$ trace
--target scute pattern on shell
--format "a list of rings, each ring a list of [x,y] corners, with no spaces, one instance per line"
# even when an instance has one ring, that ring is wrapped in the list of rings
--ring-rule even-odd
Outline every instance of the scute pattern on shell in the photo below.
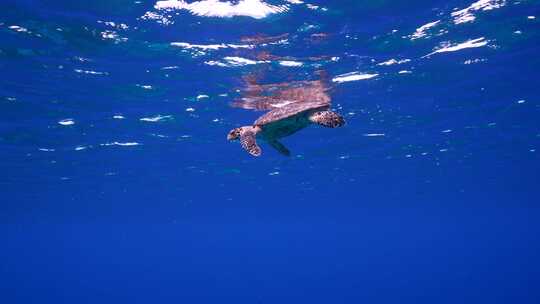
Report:
[[[329,107],[329,103],[326,101],[322,101],[318,101],[310,102],[305,102],[293,103],[280,108],[275,109],[269,112],[257,119],[254,123],[254,125],[260,126],[291,117],[305,111],[319,109],[325,109]]]

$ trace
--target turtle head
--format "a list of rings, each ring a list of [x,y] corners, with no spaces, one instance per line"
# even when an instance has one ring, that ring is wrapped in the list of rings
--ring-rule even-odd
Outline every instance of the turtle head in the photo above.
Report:
[[[241,132],[241,128],[236,128],[234,129],[233,129],[228,133],[227,138],[230,142],[231,141],[239,139]]]

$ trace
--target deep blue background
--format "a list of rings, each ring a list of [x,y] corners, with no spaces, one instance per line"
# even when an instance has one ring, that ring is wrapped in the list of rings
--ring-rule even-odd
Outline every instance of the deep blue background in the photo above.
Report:
[[[153,9],[154,1],[20,1],[2,1],[0,8],[0,303],[540,303],[540,250],[540,156],[540,35],[539,27],[540,7],[537,1],[507,1],[505,7],[473,13],[478,18],[472,23],[454,24],[450,12],[470,6],[473,1],[353,1],[311,2],[329,8],[326,12],[294,4],[289,12],[260,19],[195,17],[184,11],[173,11],[169,26],[139,18]],[[251,122],[261,114],[229,107],[245,74],[262,73],[262,82],[309,79],[321,67],[333,77],[355,71],[380,75],[372,79],[337,84],[332,92],[333,102],[349,123],[339,131],[312,127],[283,140],[294,154],[288,159],[263,145],[263,157],[255,159],[224,138],[231,128]],[[322,66],[284,67],[275,63],[228,68],[203,64],[227,56],[249,57],[258,51],[223,49],[198,56],[169,45],[171,41],[198,44],[240,43],[240,37],[261,34],[272,35],[289,33],[289,44],[267,47],[272,54],[297,58],[321,55],[341,57],[337,62],[322,62]],[[489,41],[487,46],[425,56],[445,42],[458,43],[482,37]],[[412,41],[409,36],[421,25],[441,19],[441,24],[426,37]],[[392,58],[412,60],[402,65],[382,66],[376,64]],[[327,41],[313,42],[308,38],[315,32],[329,33]],[[125,22],[129,29],[113,28],[99,21]],[[170,118],[154,123],[139,119],[170,114]],[[101,31],[115,30],[118,39],[103,38]],[[137,146],[102,145],[116,142],[138,142]],[[58,124],[64,119],[73,119],[74,125]],[[12,25],[24,27],[30,32],[17,32]],[[102,72],[107,74],[84,74],[74,70]],[[302,31],[309,24],[318,28]],[[201,93],[210,98],[195,99]],[[376,132],[385,136],[365,136]]]

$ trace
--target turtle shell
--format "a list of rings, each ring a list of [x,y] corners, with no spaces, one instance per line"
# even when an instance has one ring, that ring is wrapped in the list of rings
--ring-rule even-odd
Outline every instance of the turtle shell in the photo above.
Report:
[[[303,112],[311,110],[321,109],[321,110],[329,108],[329,103],[325,101],[315,101],[313,102],[300,102],[288,104],[282,107],[273,110],[265,114],[257,119],[254,123],[254,125],[260,126],[275,122],[281,120],[289,118]]]

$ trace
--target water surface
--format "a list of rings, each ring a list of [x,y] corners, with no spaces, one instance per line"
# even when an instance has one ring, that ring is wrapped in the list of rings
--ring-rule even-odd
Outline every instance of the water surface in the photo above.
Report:
[[[276,1],[244,0],[239,2],[197,1],[82,1],[10,0],[0,3],[0,178],[1,208],[0,297],[4,303],[174,303],[361,303],[479,303],[538,303],[538,264],[540,142],[539,101],[540,4],[536,1],[473,0],[431,1]],[[293,153],[287,158],[262,143],[263,155],[256,159],[225,139],[229,129],[251,123],[263,113],[230,106],[244,93],[247,78],[266,84],[318,80],[320,71],[326,72],[333,108],[344,116],[348,124],[341,129],[307,128],[282,141]]]

